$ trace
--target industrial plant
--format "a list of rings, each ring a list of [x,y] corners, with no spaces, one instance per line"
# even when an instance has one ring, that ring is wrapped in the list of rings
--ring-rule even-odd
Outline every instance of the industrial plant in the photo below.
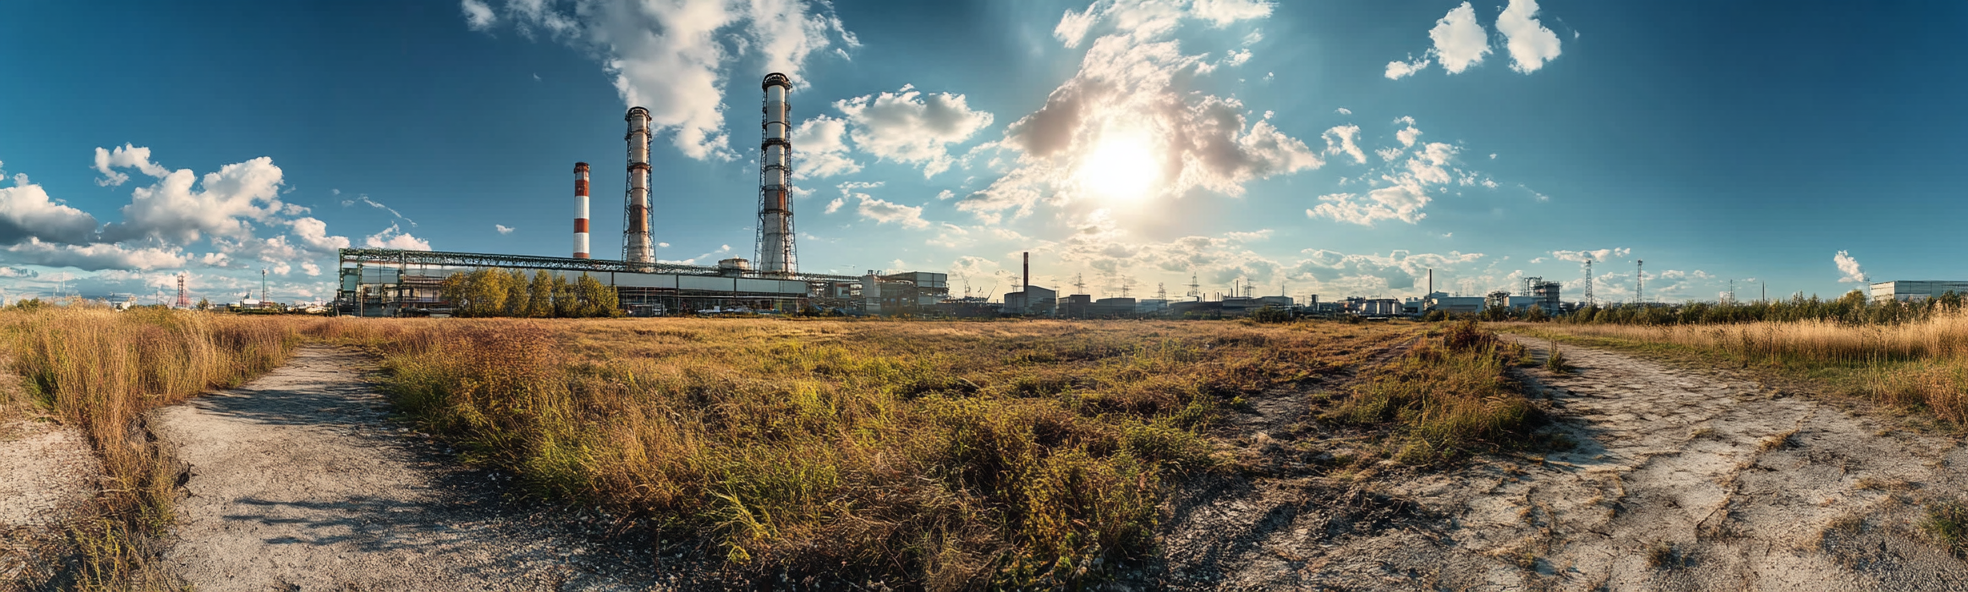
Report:
[[[340,250],[335,313],[360,316],[444,316],[456,309],[442,291],[448,277],[484,268],[544,273],[572,283],[585,276],[614,291],[618,307],[631,316],[742,312],[785,314],[816,311],[858,315],[903,315],[951,317],[1178,318],[1240,317],[1267,310],[1298,317],[1348,315],[1375,318],[1418,316],[1437,311],[1448,314],[1476,314],[1500,308],[1521,314],[1535,308],[1548,316],[1568,312],[1583,304],[1562,302],[1559,283],[1526,277],[1518,294],[1500,291],[1483,296],[1453,296],[1435,290],[1432,269],[1424,297],[1404,299],[1351,297],[1322,303],[1317,296],[1257,295],[1250,285],[1241,285],[1219,298],[1204,298],[1193,278],[1186,299],[1172,300],[1160,289],[1153,298],[1112,297],[1095,299],[1078,280],[1073,295],[1032,283],[1029,252],[1024,255],[1018,290],[1004,294],[1001,303],[970,296],[952,299],[946,273],[869,271],[859,276],[808,273],[799,271],[791,183],[795,164],[790,101],[792,82],[781,72],[764,76],[754,258],[728,258],[710,266],[664,263],[657,258],[651,222],[652,209],[650,147],[653,131],[650,111],[638,106],[626,111],[626,179],[623,197],[622,250],[618,259],[595,258],[591,249],[590,164],[580,161],[573,166],[573,247],[568,257],[358,248]]]

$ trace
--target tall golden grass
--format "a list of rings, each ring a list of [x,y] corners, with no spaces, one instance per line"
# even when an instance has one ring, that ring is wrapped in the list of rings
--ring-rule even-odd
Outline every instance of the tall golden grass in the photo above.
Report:
[[[101,589],[161,586],[169,577],[150,568],[146,537],[157,534],[170,519],[177,467],[156,449],[143,432],[140,420],[146,411],[178,402],[209,389],[233,386],[284,363],[298,339],[295,322],[241,318],[192,312],[145,309],[123,312],[83,306],[0,311],[0,343],[12,372],[21,378],[14,404],[3,407],[12,417],[41,413],[80,430],[99,455],[109,483],[99,496],[97,518],[72,532],[75,550],[83,557],[75,573],[60,575],[62,588]]]
[[[931,588],[1017,587],[1083,580],[1151,548],[1166,479],[1212,465],[1211,448],[1198,433],[1240,398],[1356,364],[1410,330],[1401,328],[1316,325],[1247,327],[1229,323],[877,322],[664,319],[577,321],[452,321],[386,337],[362,336],[360,326],[323,328],[343,340],[371,343],[381,351],[395,403],[440,432],[467,443],[476,459],[515,470],[535,492],[651,519],[681,537],[704,534],[735,564],[843,578],[918,582]]]
[[[1831,382],[1835,387],[1888,405],[1925,411],[1956,426],[1968,426],[1968,313],[1942,312],[1922,320],[1892,325],[1864,325],[1826,321],[1770,322],[1712,326],[1540,325],[1533,330],[1617,344],[1659,347],[1695,352],[1736,364],[1767,368]]]

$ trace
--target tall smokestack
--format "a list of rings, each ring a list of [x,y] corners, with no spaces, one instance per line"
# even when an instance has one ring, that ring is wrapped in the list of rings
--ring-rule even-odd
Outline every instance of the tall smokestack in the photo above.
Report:
[[[789,139],[790,106],[787,99],[792,86],[787,76],[780,73],[770,73],[762,81],[764,95],[762,140],[760,154],[760,203],[756,259],[757,269],[766,274],[789,274],[797,272],[795,239],[790,194],[792,148]]]
[[[1029,252],[1022,252],[1023,258],[1022,285],[1029,288],[1030,284],[1030,272],[1029,265],[1030,261]]]
[[[638,106],[630,109],[625,118],[628,123],[628,190],[626,204],[622,260],[634,264],[636,268],[647,269],[653,266],[654,258],[649,227],[649,182],[651,169],[649,164],[650,114],[645,108]]]
[[[574,169],[575,179],[575,209],[573,258],[584,259],[590,258],[589,233],[589,165],[584,162],[577,162]]]
[[[1427,274],[1427,292],[1425,296],[1434,294],[1432,268],[1429,268]]]

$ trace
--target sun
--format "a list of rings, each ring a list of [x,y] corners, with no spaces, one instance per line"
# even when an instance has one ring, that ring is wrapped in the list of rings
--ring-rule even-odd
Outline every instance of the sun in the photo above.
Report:
[[[1156,190],[1161,174],[1152,136],[1145,130],[1116,130],[1103,133],[1097,143],[1079,164],[1075,176],[1080,187],[1088,193],[1113,201],[1138,201],[1147,199]]]

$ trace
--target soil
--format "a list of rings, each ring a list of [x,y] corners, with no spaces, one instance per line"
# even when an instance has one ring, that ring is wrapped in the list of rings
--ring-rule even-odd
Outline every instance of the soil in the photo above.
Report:
[[[1519,378],[1556,420],[1547,430],[1577,444],[1569,449],[1530,454],[1489,455],[1443,471],[1413,470],[1386,461],[1362,470],[1333,471],[1331,458],[1361,452],[1360,435],[1318,426],[1305,403],[1262,402],[1223,435],[1252,468],[1241,474],[1212,479],[1177,497],[1165,526],[1164,555],[1147,568],[1149,585],[1179,589],[1968,590],[1968,565],[1920,528],[1930,505],[1956,500],[1968,483],[1968,453],[1953,438],[1903,429],[1901,419],[1858,415],[1722,370],[1680,368],[1612,352],[1565,345],[1573,372],[1521,369]],[[1514,336],[1544,359],[1549,343]],[[1302,401],[1310,394],[1302,391],[1277,396]],[[1339,380],[1313,390],[1341,388]]]
[[[511,476],[473,469],[428,436],[390,420],[387,403],[362,376],[374,361],[351,351],[305,346],[290,363],[237,389],[216,392],[158,412],[151,425],[176,458],[190,466],[165,564],[198,590],[643,590],[693,586],[689,575],[665,565],[666,556],[649,554],[658,546],[610,533],[622,530],[611,517],[584,511],[561,510],[519,500]]]
[[[100,463],[79,430],[48,422],[32,421],[14,421],[0,427],[0,589],[6,582],[25,575],[24,571],[45,563],[52,544],[60,539],[68,520],[87,507],[92,500],[102,476]]]

